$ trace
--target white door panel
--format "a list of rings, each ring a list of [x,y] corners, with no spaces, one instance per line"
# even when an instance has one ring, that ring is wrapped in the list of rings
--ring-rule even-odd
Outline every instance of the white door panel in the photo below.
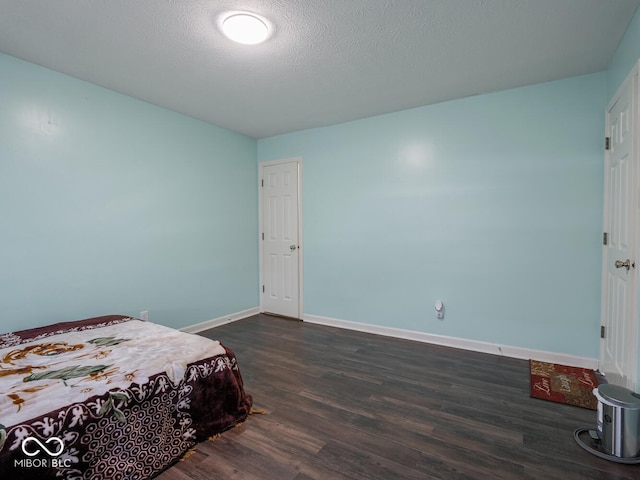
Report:
[[[635,351],[636,325],[636,284],[637,272],[635,266],[636,259],[637,197],[637,138],[636,101],[637,73],[633,73],[625,82],[612,101],[606,115],[607,133],[610,142],[605,161],[605,231],[609,235],[603,253],[603,266],[602,325],[606,328],[601,347],[600,369],[608,378],[608,382],[630,387],[635,380],[635,365],[638,357]]]
[[[263,275],[263,310],[270,313],[299,318],[299,251],[299,165],[297,160],[265,166],[263,168],[262,202],[263,230],[264,237],[262,243]]]

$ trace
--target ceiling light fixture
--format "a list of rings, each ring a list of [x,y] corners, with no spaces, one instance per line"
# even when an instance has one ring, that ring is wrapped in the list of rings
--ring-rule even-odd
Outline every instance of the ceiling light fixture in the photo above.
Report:
[[[225,35],[232,40],[241,44],[252,45],[264,42],[268,37],[270,32],[266,21],[254,14],[243,12],[237,12],[229,15],[222,22],[222,30]]]

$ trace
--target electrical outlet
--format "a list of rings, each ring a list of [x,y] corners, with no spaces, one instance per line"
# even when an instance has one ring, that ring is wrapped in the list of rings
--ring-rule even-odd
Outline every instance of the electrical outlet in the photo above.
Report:
[[[149,313],[148,310],[145,310],[140,312],[140,319],[146,321],[148,321],[149,317]]]

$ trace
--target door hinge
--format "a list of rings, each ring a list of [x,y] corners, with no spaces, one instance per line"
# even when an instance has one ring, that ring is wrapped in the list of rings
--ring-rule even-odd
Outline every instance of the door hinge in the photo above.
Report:
[[[610,150],[611,144],[611,142],[610,137],[605,137],[605,150]]]
[[[262,232],[262,240],[264,240],[264,232]]]
[[[263,294],[265,291],[265,287],[263,284],[262,289]]]
[[[604,339],[605,337],[605,326],[601,326],[600,329],[600,335],[601,339]]]
[[[603,245],[608,245],[608,234],[609,233],[605,232],[603,234]]]
[[[264,179],[261,179],[261,186],[264,187]]]

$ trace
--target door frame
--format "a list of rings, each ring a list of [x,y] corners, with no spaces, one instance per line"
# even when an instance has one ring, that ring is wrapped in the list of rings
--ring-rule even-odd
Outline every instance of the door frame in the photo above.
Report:
[[[264,177],[264,168],[270,166],[287,163],[291,163],[296,162],[297,166],[298,214],[298,261],[298,313],[297,318],[301,320],[303,312],[303,259],[304,245],[302,233],[302,157],[292,157],[283,159],[268,161],[259,163],[258,187],[259,209],[259,230],[258,234],[259,248],[259,295],[260,299],[259,308],[260,312],[265,312],[264,303],[264,293],[262,287],[264,284],[264,267],[263,263],[264,255],[264,243],[262,240],[262,235],[264,231],[264,216],[263,211],[264,207],[262,182]]]
[[[638,216],[640,212],[638,203],[640,183],[640,150],[639,146],[640,132],[639,112],[640,108],[638,79],[640,70],[640,59],[634,66],[607,105],[605,112],[605,138],[610,135],[609,111],[613,108],[623,89],[631,82],[633,109],[632,151],[633,159],[632,173],[633,177],[632,185],[633,191],[630,204],[632,223],[631,227],[636,235],[632,247],[631,259],[636,265],[628,274],[633,275],[629,302],[631,319],[628,332],[623,336],[627,339],[628,359],[628,368],[625,373],[627,380],[625,387],[635,389],[638,371],[638,325],[640,321],[638,317],[638,304],[640,281],[640,260],[637,255],[640,250],[640,220]],[[603,243],[601,289],[601,325],[605,327],[605,336],[610,326],[607,321],[608,301],[607,274],[609,262],[614,260],[609,258],[609,251]],[[610,152],[605,149],[604,176],[603,229],[606,233],[609,219],[609,176],[608,165]],[[600,341],[599,364],[599,371],[604,369],[605,342],[602,337]]]

